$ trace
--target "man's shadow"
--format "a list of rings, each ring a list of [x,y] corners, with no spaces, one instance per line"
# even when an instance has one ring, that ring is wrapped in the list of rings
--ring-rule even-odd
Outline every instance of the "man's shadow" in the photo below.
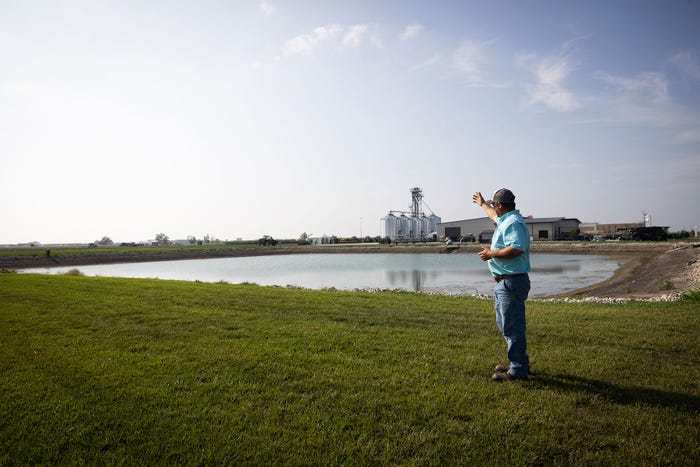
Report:
[[[657,406],[669,407],[694,413],[700,412],[700,397],[690,394],[673,392],[637,386],[623,387],[601,381],[563,374],[553,374],[536,372],[529,382],[532,387],[545,389],[550,388],[563,391],[589,394],[617,404],[644,404],[650,406]]]

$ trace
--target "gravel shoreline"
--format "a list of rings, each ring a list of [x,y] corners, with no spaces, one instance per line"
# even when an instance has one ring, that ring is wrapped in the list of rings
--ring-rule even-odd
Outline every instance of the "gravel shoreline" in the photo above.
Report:
[[[677,299],[684,291],[700,289],[700,245],[686,242],[603,242],[599,243],[545,242],[533,242],[531,252],[536,253],[586,254],[602,254],[615,256],[621,260],[622,265],[611,278],[588,287],[541,300],[548,300],[613,303],[633,300],[666,301]],[[476,254],[482,247],[477,244],[455,245],[402,245],[390,246],[368,245],[336,246],[294,246],[208,249],[204,250],[174,250],[157,251],[101,252],[53,256],[30,256],[0,257],[0,269],[7,270],[131,262],[161,261],[287,254],[336,253],[398,253]]]

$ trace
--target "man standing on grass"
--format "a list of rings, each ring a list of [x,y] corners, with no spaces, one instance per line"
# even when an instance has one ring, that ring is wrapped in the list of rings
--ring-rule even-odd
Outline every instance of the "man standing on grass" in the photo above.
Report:
[[[494,291],[496,319],[497,324],[507,343],[507,353],[510,365],[497,365],[491,380],[497,382],[527,379],[530,371],[526,345],[526,329],[525,304],[530,288],[530,282],[528,274],[530,270],[529,254],[530,246],[530,237],[524,221],[519,211],[515,209],[515,197],[510,190],[503,188],[494,193],[491,200],[485,201],[480,192],[473,194],[473,202],[482,207],[489,218],[496,222],[496,226],[490,247],[484,247],[478,254],[481,259],[488,262],[488,267],[496,282]]]

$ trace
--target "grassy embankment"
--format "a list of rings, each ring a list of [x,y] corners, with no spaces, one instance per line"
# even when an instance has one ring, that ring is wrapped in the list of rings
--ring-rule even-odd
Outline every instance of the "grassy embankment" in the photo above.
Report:
[[[309,252],[320,253],[344,251],[353,252],[364,252],[369,247],[372,251],[383,250],[390,252],[399,252],[427,250],[431,247],[443,247],[443,244],[433,243],[403,245],[397,248],[392,245],[350,243],[338,245],[311,245],[301,246],[294,243],[280,244],[274,247],[260,246],[254,242],[238,242],[225,244],[189,245],[133,246],[101,246],[96,248],[63,246],[53,247],[0,247],[0,270],[7,272],[17,269],[76,264],[89,264],[105,262],[140,261],[158,261],[166,259],[187,259],[209,257],[244,256],[269,254]]]
[[[296,464],[385,463],[472,464],[577,463],[619,465],[658,464],[695,464],[700,454],[700,368],[700,302],[696,299],[670,303],[588,304],[530,302],[529,307],[529,341],[535,377],[531,381],[500,385],[489,382],[492,367],[504,360],[505,346],[493,322],[492,304],[489,300],[404,293],[378,293],[292,290],[254,286],[147,280],[0,274],[0,464],[211,464],[215,463]]]
[[[231,244],[185,245],[138,246],[101,246],[96,248],[63,246],[53,247],[46,246],[36,247],[8,247],[0,248],[0,258],[5,257],[45,257],[47,248],[53,257],[59,256],[91,254],[148,253],[156,253],[186,251],[200,251],[230,249],[243,249],[258,248],[257,243],[249,243]]]

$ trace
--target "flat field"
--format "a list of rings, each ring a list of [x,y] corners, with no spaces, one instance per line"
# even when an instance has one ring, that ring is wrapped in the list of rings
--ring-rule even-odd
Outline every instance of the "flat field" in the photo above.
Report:
[[[534,378],[526,382],[498,384],[489,381],[494,364],[505,363],[505,345],[494,324],[492,302],[466,297],[431,296],[413,293],[378,293],[296,290],[239,285],[62,276],[0,274],[0,465],[33,464],[151,465],[156,464],[498,464],[694,465],[700,457],[700,347],[700,302],[696,293],[676,302],[629,302],[624,304],[528,302],[528,338]]]

